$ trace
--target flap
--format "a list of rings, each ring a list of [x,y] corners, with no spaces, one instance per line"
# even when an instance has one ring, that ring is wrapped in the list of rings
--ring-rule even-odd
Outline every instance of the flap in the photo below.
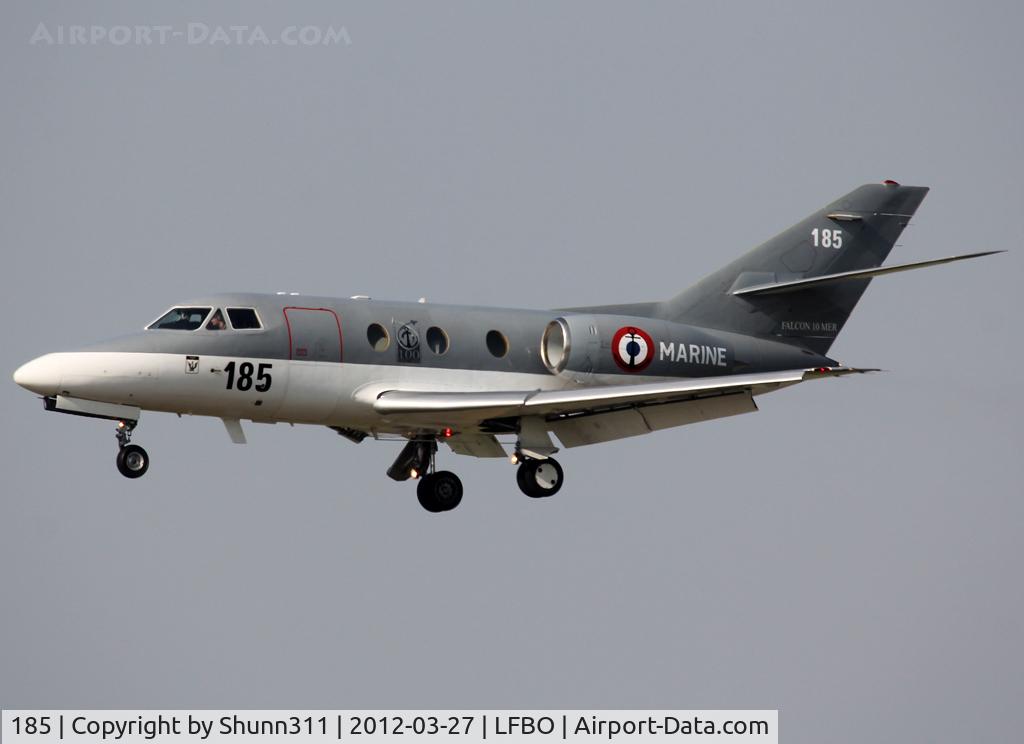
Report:
[[[481,458],[506,457],[507,453],[493,434],[466,432],[461,432],[444,440],[455,454],[466,455]]]

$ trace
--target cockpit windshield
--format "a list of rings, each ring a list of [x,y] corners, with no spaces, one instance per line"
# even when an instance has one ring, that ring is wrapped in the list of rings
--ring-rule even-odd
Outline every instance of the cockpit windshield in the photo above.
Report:
[[[197,329],[202,325],[203,321],[210,312],[211,307],[178,307],[171,310],[147,328],[151,330],[162,329],[193,331]]]
[[[227,311],[232,327],[237,330],[260,329],[262,328],[259,318],[254,309],[250,308],[234,308],[228,307]]]

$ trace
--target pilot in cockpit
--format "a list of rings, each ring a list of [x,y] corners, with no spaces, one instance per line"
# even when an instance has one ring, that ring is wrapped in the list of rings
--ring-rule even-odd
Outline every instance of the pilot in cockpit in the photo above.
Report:
[[[209,330],[223,330],[227,327],[224,318],[220,309],[217,309],[211,317],[207,324],[206,329]]]

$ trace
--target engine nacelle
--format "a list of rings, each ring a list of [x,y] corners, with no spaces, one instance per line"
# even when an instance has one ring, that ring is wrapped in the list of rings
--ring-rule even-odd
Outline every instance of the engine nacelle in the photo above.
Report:
[[[592,374],[598,366],[600,347],[599,327],[596,318],[589,315],[570,315],[557,318],[548,324],[542,336],[540,351],[542,361],[552,374],[569,374],[577,377]]]
[[[607,377],[626,375],[639,375],[668,378],[725,375],[758,367],[768,369],[790,369],[819,366],[831,366],[835,362],[794,345],[646,317],[605,314],[566,314],[549,322],[543,331],[540,343],[540,356],[549,373],[584,383],[592,376]]]

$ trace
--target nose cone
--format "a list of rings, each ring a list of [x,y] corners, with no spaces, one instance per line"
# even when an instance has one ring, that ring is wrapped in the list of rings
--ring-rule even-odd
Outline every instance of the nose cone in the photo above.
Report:
[[[18,368],[14,373],[13,378],[16,384],[28,390],[44,396],[49,396],[57,394],[60,388],[62,371],[58,354],[49,354],[34,359]]]

